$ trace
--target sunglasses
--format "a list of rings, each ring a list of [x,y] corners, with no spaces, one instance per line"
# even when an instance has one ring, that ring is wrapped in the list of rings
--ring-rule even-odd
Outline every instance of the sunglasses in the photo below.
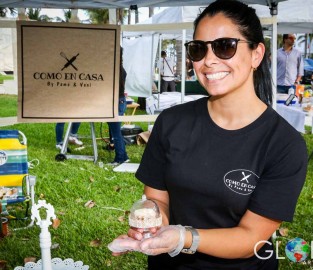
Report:
[[[237,49],[237,46],[239,42],[244,43],[248,43],[252,44],[252,42],[247,41],[234,38],[221,38],[211,41],[207,41],[195,40],[188,42],[184,44],[186,48],[187,56],[193,61],[199,61],[204,58],[208,51],[208,44],[211,44],[212,50],[213,52],[218,58],[223,59],[228,59],[232,58],[235,54]]]

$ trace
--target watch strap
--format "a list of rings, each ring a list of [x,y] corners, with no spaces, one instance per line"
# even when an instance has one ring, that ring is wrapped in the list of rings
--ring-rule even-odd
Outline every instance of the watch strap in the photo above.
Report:
[[[199,245],[200,239],[198,231],[194,228],[190,226],[185,226],[185,228],[186,230],[191,232],[192,236],[192,243],[190,247],[191,248],[185,248],[180,251],[183,253],[190,254],[194,254],[196,252]]]

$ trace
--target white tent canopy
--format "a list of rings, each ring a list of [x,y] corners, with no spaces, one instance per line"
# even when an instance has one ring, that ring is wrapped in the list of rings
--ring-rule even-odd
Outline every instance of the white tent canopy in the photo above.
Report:
[[[127,39],[123,40],[123,46],[124,50],[123,55],[123,65],[127,73],[125,88],[126,93],[130,96],[144,97],[148,97],[151,93],[152,82],[154,73],[153,67],[154,65],[156,55],[158,39],[158,36],[151,35],[133,39]]]
[[[168,34],[170,38],[178,38],[182,36],[181,30],[186,29],[191,36],[193,32],[193,23],[198,14],[206,7],[204,6],[183,6],[181,7],[174,7],[168,8],[157,14],[156,14],[144,21],[135,25],[122,25],[123,31],[124,29],[123,35],[124,37],[143,36],[143,35],[160,34],[164,35]]]
[[[153,7],[186,6],[190,6],[207,5],[215,0],[146,0],[142,1],[134,0],[73,0],[10,0],[0,0],[0,7],[28,8],[60,8],[64,9],[68,8],[73,9],[105,8],[109,8],[113,9],[118,8],[129,8],[131,5],[141,7]],[[254,4],[271,5],[284,0],[241,0],[248,4]]]
[[[13,47],[12,45],[15,40],[14,32],[12,28],[0,28],[0,71],[12,71],[14,70],[13,57]]]
[[[278,5],[277,26],[277,30],[279,34],[288,33],[313,33],[313,0],[287,0],[289,1],[280,2]],[[252,7],[256,9],[257,13],[260,18],[267,18],[271,16],[270,13],[269,8],[261,5],[252,5]]]

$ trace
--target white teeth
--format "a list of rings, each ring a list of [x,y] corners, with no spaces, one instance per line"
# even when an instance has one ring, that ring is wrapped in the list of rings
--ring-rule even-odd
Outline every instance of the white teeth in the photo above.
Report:
[[[206,77],[208,80],[214,80],[221,79],[225,77],[230,73],[228,72],[217,72],[219,73],[207,74]]]

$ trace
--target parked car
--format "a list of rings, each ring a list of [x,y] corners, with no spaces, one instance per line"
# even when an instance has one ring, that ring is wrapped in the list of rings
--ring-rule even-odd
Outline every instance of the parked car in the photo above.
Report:
[[[302,78],[302,84],[311,84],[311,82],[313,79],[313,59],[307,58],[305,58],[304,61],[304,76]]]

